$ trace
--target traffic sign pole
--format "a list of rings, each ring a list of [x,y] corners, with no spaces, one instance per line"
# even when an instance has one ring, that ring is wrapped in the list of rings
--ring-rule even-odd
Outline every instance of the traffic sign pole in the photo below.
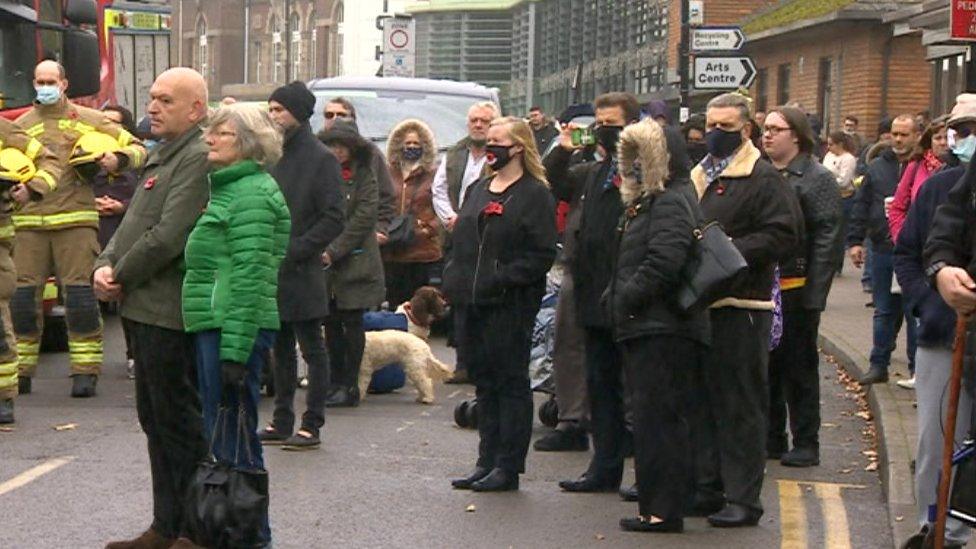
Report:
[[[681,0],[681,33],[679,47],[678,71],[679,79],[680,107],[690,107],[689,90],[689,81],[690,49],[689,45],[690,25],[690,9],[689,0]]]

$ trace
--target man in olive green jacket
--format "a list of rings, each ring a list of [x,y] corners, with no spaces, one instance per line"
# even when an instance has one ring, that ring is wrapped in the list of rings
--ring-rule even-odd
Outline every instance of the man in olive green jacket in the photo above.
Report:
[[[121,315],[130,335],[135,363],[137,413],[148,440],[154,504],[152,525],[135,540],[108,543],[106,549],[130,549],[173,546],[183,532],[183,497],[198,461],[206,455],[206,445],[202,430],[201,406],[196,384],[193,339],[184,332],[181,305],[183,274],[183,253],[187,237],[206,205],[209,193],[207,151],[199,126],[207,116],[207,88],[202,76],[190,68],[173,68],[160,75],[151,88],[148,110],[153,136],[163,141],[151,154],[124,220],[95,264],[94,287],[101,300],[121,299]]]

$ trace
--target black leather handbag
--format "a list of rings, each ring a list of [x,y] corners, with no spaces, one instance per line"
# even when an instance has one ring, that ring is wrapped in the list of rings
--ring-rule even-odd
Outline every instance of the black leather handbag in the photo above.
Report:
[[[715,222],[700,225],[686,197],[685,204],[692,219],[697,226],[693,231],[695,243],[691,259],[685,269],[677,297],[677,305],[681,310],[688,312],[704,310],[725,292],[731,283],[737,276],[748,268],[748,264],[719,223]]]
[[[185,515],[187,532],[192,540],[199,545],[214,549],[235,548],[262,548],[266,542],[260,540],[260,530],[268,519],[269,499],[269,486],[268,475],[266,469],[244,467],[218,460],[213,456],[213,436],[209,458],[199,464],[189,484],[186,497]],[[242,446],[249,455],[250,450],[250,433],[243,407],[238,406],[238,449]],[[226,426],[228,414],[233,412],[221,405],[215,425],[214,435],[218,425]],[[248,462],[254,462],[249,456]]]
[[[387,234],[388,239],[383,246],[390,249],[400,249],[408,247],[412,244],[415,238],[415,227],[416,223],[415,216],[411,213],[406,213],[394,217],[389,224]]]

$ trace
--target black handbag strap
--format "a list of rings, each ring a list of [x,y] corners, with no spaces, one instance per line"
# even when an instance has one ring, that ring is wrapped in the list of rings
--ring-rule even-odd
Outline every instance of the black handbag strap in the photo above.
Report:
[[[234,462],[239,464],[240,449],[242,445],[245,449],[248,464],[253,463],[253,454],[250,447],[251,437],[251,432],[247,423],[247,416],[243,404],[246,386],[242,383],[237,386],[238,393],[237,414],[237,430],[236,434]],[[231,407],[227,404],[226,391],[224,386],[224,395],[218,409],[217,416],[211,436],[209,451],[209,457],[211,461],[217,461],[214,450],[219,428],[222,439],[226,434],[227,423],[231,412]]]

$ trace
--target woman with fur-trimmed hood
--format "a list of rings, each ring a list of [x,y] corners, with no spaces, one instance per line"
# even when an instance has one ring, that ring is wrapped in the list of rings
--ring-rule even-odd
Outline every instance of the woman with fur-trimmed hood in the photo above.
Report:
[[[682,313],[674,301],[695,245],[693,232],[701,216],[696,203],[678,186],[669,186],[671,178],[684,176],[671,172],[665,131],[651,119],[624,128],[618,146],[618,156],[622,178],[620,193],[625,209],[619,226],[612,281],[607,293],[614,336],[622,351],[624,367],[632,396],[639,516],[620,520],[621,527],[626,530],[657,532],[681,532],[692,472],[686,456],[691,453],[689,427],[683,399],[688,390],[687,365],[695,361],[709,340],[707,312]]]
[[[433,133],[427,124],[417,119],[408,119],[399,123],[391,132],[388,140],[387,157],[389,171],[394,189],[395,216],[390,228],[392,233],[396,232],[395,227],[401,223],[411,223],[414,235],[408,244],[387,242],[382,249],[386,277],[387,299],[392,308],[410,299],[417,288],[428,284],[432,270],[442,258],[441,226],[433,206],[432,183],[437,167],[437,149]]]

